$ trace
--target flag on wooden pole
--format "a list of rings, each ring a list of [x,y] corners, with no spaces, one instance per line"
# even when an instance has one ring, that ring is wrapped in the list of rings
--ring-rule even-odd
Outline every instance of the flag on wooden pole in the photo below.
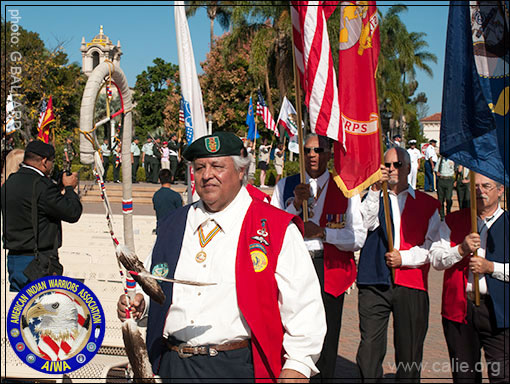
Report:
[[[332,2],[314,1],[292,1],[291,14],[296,64],[299,70],[301,83],[305,97],[305,104],[308,108],[311,129],[316,133],[343,142],[343,135],[340,123],[340,114],[337,83],[330,46],[326,22],[335,7],[324,4]]]
[[[377,10],[375,1],[369,1],[365,6],[354,1],[350,2],[342,2],[341,11],[339,65],[339,79],[338,83],[341,119],[345,138],[343,142],[339,140],[334,146],[335,181],[346,197],[350,197],[360,192],[380,178],[381,151],[376,83],[376,74],[380,44]]]
[[[440,151],[442,155],[472,170],[508,186],[509,184],[510,153],[508,133],[510,90],[509,64],[510,51],[508,41],[508,2],[488,2],[472,1],[469,6],[460,1],[451,1],[448,23],[440,136]]]
[[[40,115],[37,128],[38,134],[37,138],[45,143],[49,143],[49,129],[48,124],[55,120],[55,116],[53,111],[52,102],[52,96],[50,96],[48,102],[43,99],[40,110]]]

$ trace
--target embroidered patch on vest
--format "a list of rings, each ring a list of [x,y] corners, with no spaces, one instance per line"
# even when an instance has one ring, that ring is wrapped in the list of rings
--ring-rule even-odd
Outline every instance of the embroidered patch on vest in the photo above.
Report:
[[[262,272],[266,268],[268,264],[268,260],[266,254],[267,252],[265,248],[262,244],[254,243],[249,245],[250,252],[251,258],[255,272]]]
[[[167,277],[169,270],[168,264],[165,262],[166,263],[161,263],[154,266],[152,270],[152,274],[159,277]]]
[[[220,142],[219,137],[215,136],[208,138],[205,141],[206,150],[211,153],[215,153],[219,151],[220,147]]]

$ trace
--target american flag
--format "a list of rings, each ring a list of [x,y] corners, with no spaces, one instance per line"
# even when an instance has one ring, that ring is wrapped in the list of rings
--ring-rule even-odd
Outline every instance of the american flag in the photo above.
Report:
[[[344,136],[341,127],[339,99],[336,74],[334,69],[328,34],[326,21],[336,8],[325,1],[292,1],[291,14],[292,21],[296,64],[300,73],[301,84],[305,94],[305,104],[308,108],[311,128],[315,133],[327,136],[342,143],[344,142]]]
[[[278,136],[279,138],[279,131],[269,110],[269,109],[265,103],[260,90],[258,90],[258,97],[256,113],[259,116],[261,116],[265,124],[266,128],[270,130],[271,131],[273,131],[277,138]]]
[[[180,102],[179,119],[179,124],[183,124],[185,123],[184,108],[184,101],[182,95],[181,98]]]

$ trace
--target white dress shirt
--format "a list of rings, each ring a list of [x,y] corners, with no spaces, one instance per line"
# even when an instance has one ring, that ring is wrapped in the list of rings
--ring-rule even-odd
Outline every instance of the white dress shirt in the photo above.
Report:
[[[440,225],[440,239],[432,245],[430,252],[431,263],[436,270],[444,270],[449,268],[463,259],[458,250],[459,246],[451,247],[450,237],[451,231],[445,221]],[[477,255],[485,258],[488,230],[497,219],[505,212],[498,206],[496,212],[490,217],[483,220],[478,217],[477,220],[478,231],[480,235],[480,247],[477,251]],[[493,262],[494,266],[494,270],[492,277],[505,282],[509,282],[509,263],[503,263]],[[479,289],[481,294],[488,294],[485,274],[479,274]],[[468,280],[466,288],[466,292],[474,292],[473,286],[474,276],[471,270],[468,271]]]
[[[436,163],[438,159],[435,149],[436,148],[432,145],[430,145],[426,147],[425,154],[425,160],[427,161],[431,158],[434,163]]]
[[[408,189],[401,192],[397,195],[389,190],[388,193],[391,205],[394,231],[393,235],[394,245],[394,249],[399,250],[402,260],[402,267],[418,267],[429,262],[429,251],[431,244],[439,239],[439,234],[440,218],[437,211],[430,217],[424,243],[413,247],[408,250],[400,250],[401,238],[400,240],[401,215],[404,209],[407,198],[411,197],[415,200],[415,191],[410,185]],[[380,225],[378,217],[381,191],[374,191],[370,188],[368,194],[362,203],[361,210],[365,226],[368,231],[373,231]]]
[[[171,335],[192,345],[220,344],[250,338],[250,330],[238,306],[235,278],[235,264],[238,242],[243,221],[252,199],[244,186],[233,201],[222,211],[215,213],[208,212],[200,200],[189,209],[181,252],[175,273],[175,278],[203,282],[216,283],[217,285],[199,287],[174,283],[173,292],[173,300],[165,324],[164,337]],[[296,370],[308,377],[318,372],[315,363],[319,357],[326,331],[325,313],[321,297],[319,282],[301,235],[296,225],[291,223],[286,232],[276,268],[275,276],[279,292],[278,300],[282,323],[285,330],[283,342],[286,360],[283,368]],[[214,228],[217,223],[221,229],[203,249],[207,256],[201,264],[196,261],[195,256],[202,248],[199,243],[198,230],[202,224],[205,237]],[[150,257],[146,264],[151,264]]]
[[[341,251],[349,251],[353,252],[359,250],[365,243],[367,231],[364,227],[360,209],[361,205],[361,200],[359,194],[348,199],[348,206],[346,212],[346,220],[345,227],[340,229],[334,228],[325,228],[325,237],[324,242],[334,245]],[[308,220],[318,225],[323,212],[330,176],[328,170],[316,179],[311,178],[306,172],[306,183],[310,184],[312,196],[316,197],[319,189],[322,188],[322,192],[318,198],[313,209],[314,215]],[[281,179],[275,187],[271,201],[272,205],[289,213],[296,215],[300,215],[303,209],[296,210],[293,203],[293,197],[286,202],[282,200],[286,179]],[[312,239],[305,239],[306,246],[309,251],[320,250],[324,248],[322,239],[314,238]]]

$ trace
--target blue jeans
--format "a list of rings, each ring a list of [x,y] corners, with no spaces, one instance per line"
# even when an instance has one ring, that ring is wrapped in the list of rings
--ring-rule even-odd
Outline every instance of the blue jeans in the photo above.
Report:
[[[23,272],[30,263],[34,258],[36,256],[20,255],[7,255],[7,264],[9,277],[10,289],[8,289],[12,292],[19,292],[30,280],[25,276]]]
[[[426,160],[425,163],[425,171],[424,190],[427,191],[434,191],[434,176],[432,167],[430,163],[430,161]]]

